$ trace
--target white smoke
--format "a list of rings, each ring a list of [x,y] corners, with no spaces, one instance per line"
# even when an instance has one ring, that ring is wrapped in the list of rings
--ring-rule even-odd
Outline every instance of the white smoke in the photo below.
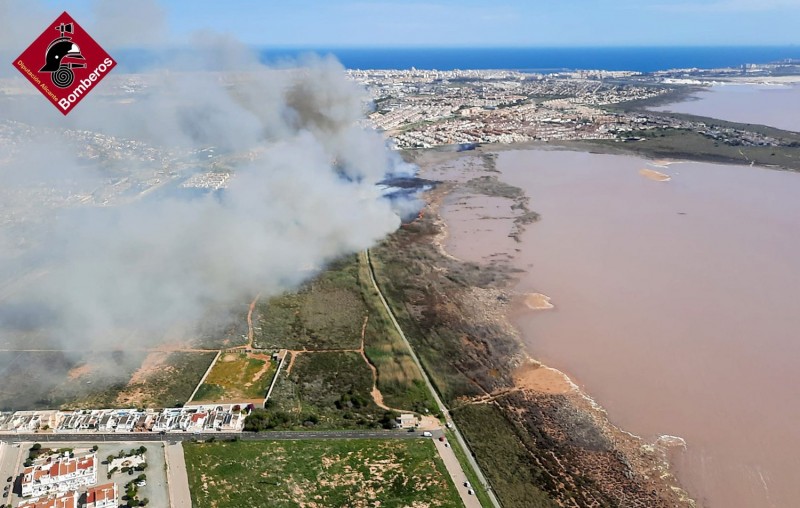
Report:
[[[310,58],[295,68],[269,69],[250,50],[227,37],[203,33],[189,52],[180,52],[165,67],[136,76],[111,75],[65,118],[39,96],[7,97],[0,103],[8,115],[24,123],[5,122],[3,128],[15,140],[0,148],[0,174],[8,200],[0,208],[4,222],[0,232],[0,343],[11,344],[19,326],[46,329],[47,341],[74,349],[142,347],[165,341],[171,328],[201,320],[209,309],[239,304],[258,292],[266,297],[297,286],[333,259],[369,247],[401,224],[397,212],[375,185],[388,174],[408,173],[410,168],[388,149],[380,134],[356,126],[365,111],[367,94],[346,77],[340,64],[331,58]],[[157,170],[162,160],[143,157],[114,159],[115,148],[100,149],[109,143],[142,142],[141,149],[154,146],[159,154],[174,153],[164,170],[185,174],[219,159],[233,171],[228,187],[221,195],[210,193],[192,200],[157,191],[104,203],[91,188],[105,189],[129,175]],[[125,10],[104,5],[97,14],[112,27],[125,21]],[[140,91],[126,95],[117,88],[135,82]],[[57,200],[58,196],[93,195],[90,200]],[[103,135],[97,142],[86,131]],[[153,14],[160,9],[148,3]]]

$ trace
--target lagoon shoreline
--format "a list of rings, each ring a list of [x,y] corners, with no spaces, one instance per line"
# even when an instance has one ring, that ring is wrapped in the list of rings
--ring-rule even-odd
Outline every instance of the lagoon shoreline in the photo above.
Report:
[[[430,178],[443,180],[456,187],[443,201],[441,214],[449,230],[444,247],[450,255],[472,262],[504,261],[519,271],[518,282],[510,287],[510,292],[518,297],[515,304],[508,307],[508,317],[519,333],[529,355],[570,374],[577,374],[576,384],[584,387],[608,409],[610,420],[626,430],[634,430],[645,438],[641,444],[661,454],[663,458],[670,456],[674,469],[685,488],[698,499],[701,506],[731,506],[730,499],[740,500],[736,506],[771,506],[758,500],[770,495],[774,506],[789,506],[780,502],[781,496],[791,496],[791,483],[780,479],[792,468],[780,466],[789,458],[773,456],[779,448],[772,445],[755,447],[745,441],[745,446],[733,453],[718,453],[727,448],[736,448],[735,444],[724,440],[738,432],[746,435],[751,425],[740,427],[726,425],[716,433],[700,433],[696,426],[686,435],[669,422],[670,418],[659,416],[670,410],[677,394],[671,395],[672,401],[637,424],[636,411],[624,410],[620,397],[625,391],[624,376],[616,375],[611,383],[598,383],[596,366],[586,369],[591,363],[575,362],[571,357],[564,357],[565,351],[571,351],[570,356],[598,356],[590,341],[587,353],[581,345],[565,350],[558,347],[569,335],[563,335],[556,323],[561,318],[576,322],[575,306],[583,300],[575,300],[576,291],[586,291],[580,287],[596,275],[579,272],[583,277],[558,275],[559,270],[554,268],[553,259],[531,257],[526,253],[535,244],[539,250],[547,246],[541,242],[553,244],[555,238],[566,239],[563,235],[583,231],[583,235],[605,233],[609,226],[602,221],[615,220],[626,217],[625,208],[628,204],[640,211],[641,218],[634,217],[639,234],[644,233],[649,242],[668,253],[670,248],[670,232],[673,228],[677,236],[673,240],[683,247],[702,255],[704,239],[710,237],[706,231],[709,227],[720,236],[720,246],[742,250],[741,235],[750,231],[757,236],[752,218],[736,215],[743,204],[747,214],[756,214],[749,208],[763,202],[759,211],[761,221],[774,215],[775,219],[767,223],[778,228],[791,227],[791,217],[800,215],[786,212],[792,207],[790,190],[798,180],[797,175],[769,169],[692,163],[666,164],[662,161],[607,155],[600,155],[553,149],[531,151],[529,146],[522,150],[501,150],[499,158],[492,158],[491,173],[503,182],[529,190],[528,184],[520,180],[522,172],[514,176],[506,172],[510,159],[519,164],[528,157],[543,157],[547,162],[544,167],[539,163],[536,171],[542,171],[545,167],[558,166],[562,156],[579,161],[572,164],[584,169],[570,169],[567,162],[563,171],[577,171],[576,176],[563,179],[553,170],[545,188],[560,196],[558,200],[552,196],[542,202],[543,189],[531,196],[530,209],[542,213],[542,222],[528,225],[519,242],[506,236],[513,219],[508,212],[497,208],[500,204],[497,197],[476,196],[462,190],[465,181],[480,176],[485,159],[492,153],[488,152],[455,156],[452,162],[439,162],[440,169],[425,174]],[[575,226],[575,218],[570,219],[573,225],[564,229],[565,224],[559,224],[552,207],[560,201],[574,203],[580,208],[581,198],[563,194],[564,186],[571,186],[609,195],[602,205],[592,202],[592,210],[613,209],[618,216],[607,217],[596,213],[588,230]],[[676,347],[700,348],[693,358],[681,365],[675,363],[680,357],[669,357],[670,340],[665,339],[665,331],[655,327],[653,348],[653,354],[665,355],[665,362],[688,380],[695,378],[697,366],[716,358],[702,341],[693,343],[691,326],[695,326],[693,319],[685,324],[675,323],[689,328],[681,329],[686,338],[678,340]],[[731,386],[741,386],[736,393],[713,399],[715,411],[733,411],[743,402],[734,402],[740,399],[757,401],[751,413],[762,407],[762,411],[767,411],[771,397],[752,399],[753,383],[747,386],[731,382]],[[689,266],[682,268],[675,255],[664,257],[648,249],[648,256],[656,256],[635,266],[634,277],[650,277],[652,270],[692,270]],[[769,234],[761,241],[752,243],[741,254],[721,263],[726,270],[743,270],[736,264],[747,260],[749,256],[770,256],[776,252],[784,252],[786,248],[769,248],[758,255],[758,244],[768,245]],[[727,210],[735,201],[729,200],[728,193],[733,192],[732,196],[742,196],[747,189],[758,188],[757,182],[763,182],[764,192],[773,197],[770,202],[763,201],[766,195],[758,194],[748,197],[743,203],[726,212],[737,219],[730,219],[714,207],[722,206],[722,210]],[[687,293],[683,296],[691,306],[683,310],[682,306],[673,307],[668,298],[662,304],[667,316],[677,312],[696,314],[691,307],[703,309],[703,293],[698,296]],[[533,310],[523,303],[528,293],[544,293],[553,298],[555,309]],[[711,362],[710,374],[721,379],[736,379],[735,371],[725,363]],[[672,177],[672,181],[654,181],[638,172],[645,164]],[[624,286],[615,292],[612,279],[605,278],[601,284],[608,284],[611,297],[609,301],[620,300],[618,309],[623,309],[626,301]],[[627,376],[636,381],[638,376],[647,376],[647,363],[636,357],[634,368]],[[640,395],[655,404],[659,399],[658,388],[644,389],[652,384],[644,383]],[[631,307],[623,316],[628,313],[638,321],[652,319],[645,308]],[[613,194],[620,185],[640,196],[635,200],[615,198]],[[609,243],[625,243],[626,231],[616,231],[611,227]],[[592,251],[587,245],[566,243],[559,257],[575,249]],[[751,353],[737,342],[729,349],[734,358]],[[724,323],[725,309],[716,309],[712,315],[722,314],[713,322]],[[691,236],[683,238],[687,231],[695,231],[701,234],[699,243]],[[704,389],[721,389],[713,378],[711,383],[706,380]],[[703,403],[705,395],[700,394],[692,399],[692,404]],[[797,409],[794,404],[777,414],[790,414]],[[604,169],[604,164],[617,165],[624,161],[624,168],[611,170],[614,166]],[[793,450],[796,444],[788,438],[783,446]],[[669,437],[674,434],[686,439],[687,452],[683,451],[684,444],[680,439]],[[769,439],[762,430],[756,432],[759,440]],[[749,469],[747,464],[754,460],[759,461],[756,469]],[[760,270],[744,269],[745,273],[758,276]],[[769,383],[758,381],[759,390],[765,390]],[[558,340],[541,335],[559,333]],[[711,469],[703,468],[702,464],[718,464]],[[556,274],[543,277],[541,270]],[[789,431],[781,423],[780,433]],[[610,340],[601,334],[596,337],[605,341]],[[625,348],[636,347],[634,343],[626,343]],[[688,290],[682,286],[675,286],[674,290]],[[614,265],[616,270],[625,269],[623,265]],[[666,386],[672,392],[676,391],[676,386]],[[616,371],[625,372],[620,364]],[[569,262],[579,259],[567,256]],[[725,487],[726,483],[733,483],[734,487]],[[593,315],[588,319],[598,319],[598,315]],[[771,235],[785,236],[772,231]],[[704,195],[704,199],[698,202],[698,197]],[[775,460],[769,462],[770,453]],[[703,281],[695,276],[692,280]],[[563,286],[565,279],[570,284]],[[585,169],[598,166],[595,170]],[[611,401],[610,408],[605,405]]]
[[[521,347],[517,354],[505,359],[513,380],[511,386],[500,387],[469,402],[477,404],[494,403],[518,425],[532,435],[551,434],[565,436],[569,445],[555,458],[565,471],[589,469],[604,494],[617,502],[627,502],[632,506],[695,506],[694,502],[671,473],[667,457],[673,443],[647,441],[612,424],[605,410],[565,374],[534,359],[535,355],[527,345],[515,318],[522,313],[552,313],[553,306],[548,296],[540,293],[515,291],[518,281],[512,280],[506,289],[496,290],[473,288],[472,293],[489,293],[490,297],[480,298],[481,310],[514,336]],[[434,153],[428,161],[420,161],[424,177],[446,182],[428,195],[428,203],[424,216],[436,224],[438,232],[433,241],[441,255],[453,262],[462,263],[461,255],[447,247],[454,235],[461,235],[458,231],[454,232],[446,210],[456,202],[468,207],[475,205],[474,199],[494,204],[493,196],[478,196],[463,185],[469,178],[482,174],[483,169],[466,169],[467,178],[453,177],[463,169],[445,169],[446,177],[439,171],[451,161],[471,160],[481,167],[480,155],[469,154],[453,157]],[[507,227],[514,228],[513,216],[501,214],[492,218],[484,216],[485,220],[505,221]],[[488,266],[495,262],[500,264],[511,263],[512,253],[506,252],[506,256],[496,255]],[[510,233],[506,245],[513,252],[516,242]],[[559,500],[557,488],[552,499]],[[540,414],[540,418],[532,418],[530,414]],[[556,476],[565,472],[551,471]]]

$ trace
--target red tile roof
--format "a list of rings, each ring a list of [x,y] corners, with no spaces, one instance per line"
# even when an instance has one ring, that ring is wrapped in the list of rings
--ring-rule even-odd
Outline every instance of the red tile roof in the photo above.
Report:
[[[75,493],[70,493],[53,498],[40,500],[19,505],[19,508],[75,508],[77,499]]]
[[[87,504],[110,500],[116,497],[116,484],[112,482],[94,487],[89,489],[87,493]]]
[[[88,469],[92,467],[94,467],[95,463],[94,456],[90,456],[82,459],[78,461],[77,466],[80,469],[84,469],[82,470]]]

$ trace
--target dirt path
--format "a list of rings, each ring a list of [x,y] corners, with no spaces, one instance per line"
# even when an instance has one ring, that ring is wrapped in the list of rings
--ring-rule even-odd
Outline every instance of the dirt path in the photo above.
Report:
[[[248,332],[248,348],[253,349],[254,331],[252,317],[255,307],[260,297],[260,293],[256,295],[256,296],[250,304],[247,316]]]
[[[259,292],[254,298],[250,304],[248,309],[247,318],[248,331],[247,334],[247,344],[230,348],[228,349],[253,349],[254,335],[254,329],[253,324],[252,317],[255,307],[258,302],[260,298],[261,294]]]
[[[385,405],[382,394],[377,386],[377,377],[378,375],[376,367],[371,363],[365,353],[365,332],[369,316],[367,315],[364,319],[361,334],[361,345],[358,351],[372,372],[373,382],[373,386],[371,391],[371,395],[376,405],[381,408],[387,411],[405,412],[406,411],[390,407]]]
[[[294,364],[296,357],[303,351],[290,350],[286,353],[292,356],[291,357],[289,363],[287,367],[286,373],[287,377],[289,375]]]

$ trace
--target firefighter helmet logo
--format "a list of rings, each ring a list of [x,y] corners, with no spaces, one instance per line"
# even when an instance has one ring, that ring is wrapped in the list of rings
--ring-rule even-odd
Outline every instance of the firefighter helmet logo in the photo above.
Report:
[[[64,34],[73,34],[73,23],[62,23],[54,28],[59,31],[61,35],[50,43],[45,54],[45,65],[38,71],[51,73],[51,79],[54,85],[60,88],[67,88],[74,80],[73,68],[85,68],[87,64],[83,63],[68,61],[75,59],[86,60],[81,54],[78,45],[74,43],[71,37]]]
[[[23,52],[13,65],[65,115],[99,83],[117,63],[113,60],[65,11]]]

